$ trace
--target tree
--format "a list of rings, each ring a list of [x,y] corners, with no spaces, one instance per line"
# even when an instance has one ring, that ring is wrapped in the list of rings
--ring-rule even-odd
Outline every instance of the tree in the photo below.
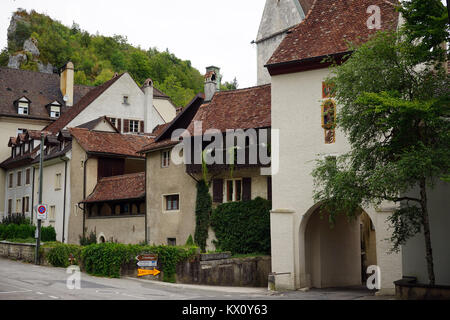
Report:
[[[425,238],[429,283],[434,286],[435,281],[429,221],[427,190],[439,179],[447,179],[450,166],[449,78],[441,64],[427,64],[417,67],[417,57],[410,54],[418,49],[406,36],[399,36],[395,33],[380,33],[356,50],[345,63],[334,68],[331,77],[327,80],[334,85],[335,97],[338,103],[336,126],[344,131],[352,148],[349,152],[340,156],[319,161],[313,173],[315,184],[315,200],[323,203],[322,208],[330,212],[330,218],[333,222],[337,214],[356,215],[360,207],[371,205],[377,206],[386,201],[391,201],[400,205],[389,219],[393,229],[392,238],[393,250],[397,250],[411,237],[423,230]]]
[[[446,49],[442,48],[442,43],[450,41],[448,29],[449,20],[448,11],[440,0],[403,0],[400,10],[405,21],[403,28],[405,31],[406,40],[417,44],[411,47],[413,56],[417,59],[417,63],[425,62],[442,61],[446,58]],[[448,8],[448,0],[447,1]]]

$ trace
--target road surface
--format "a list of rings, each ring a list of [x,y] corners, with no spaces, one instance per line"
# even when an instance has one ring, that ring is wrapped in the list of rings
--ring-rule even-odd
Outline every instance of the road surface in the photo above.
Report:
[[[0,258],[0,300],[287,300],[353,300],[386,299],[386,297],[376,297],[373,292],[359,288],[355,289],[336,289],[283,292],[273,293],[264,288],[220,287],[174,284],[170,284],[133,278],[112,279],[96,277],[81,273],[81,289],[68,289],[67,282],[69,275],[64,268],[58,268],[41,266]]]

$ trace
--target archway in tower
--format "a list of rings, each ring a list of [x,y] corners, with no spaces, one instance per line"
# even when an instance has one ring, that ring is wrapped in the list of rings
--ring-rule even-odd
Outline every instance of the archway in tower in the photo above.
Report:
[[[349,218],[344,215],[337,215],[335,224],[332,226],[329,221],[329,213],[325,212],[321,213],[319,207],[307,216],[306,226],[304,234],[304,241],[305,267],[306,281],[309,287],[316,288],[345,287],[360,286],[365,283],[367,277],[366,272],[368,266],[372,265],[376,265],[376,238],[374,226],[368,214],[362,210],[353,218]]]

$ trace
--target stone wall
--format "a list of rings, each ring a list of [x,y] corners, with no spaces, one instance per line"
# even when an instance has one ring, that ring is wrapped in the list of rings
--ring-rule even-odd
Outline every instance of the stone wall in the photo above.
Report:
[[[35,249],[36,245],[28,243],[16,243],[5,241],[0,241],[0,257],[7,258],[13,260],[17,260],[31,263],[35,263]],[[44,265],[49,266],[50,264],[46,261],[45,257],[50,248],[41,248],[40,265]],[[43,245],[43,243],[40,244]]]
[[[177,266],[177,273],[176,278],[178,283],[223,286],[260,287],[267,287],[268,283],[268,276],[271,271],[271,260],[270,256],[266,256],[242,258],[230,258],[226,256],[219,257],[208,255],[198,255],[193,260],[182,263]]]

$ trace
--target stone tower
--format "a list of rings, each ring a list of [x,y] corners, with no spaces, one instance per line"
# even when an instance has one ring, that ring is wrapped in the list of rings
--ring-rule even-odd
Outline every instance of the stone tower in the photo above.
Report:
[[[264,66],[285,36],[288,30],[302,21],[305,17],[315,0],[266,0],[266,2],[257,37],[254,42],[257,46],[257,81],[259,85],[270,83],[270,76],[267,70]]]

